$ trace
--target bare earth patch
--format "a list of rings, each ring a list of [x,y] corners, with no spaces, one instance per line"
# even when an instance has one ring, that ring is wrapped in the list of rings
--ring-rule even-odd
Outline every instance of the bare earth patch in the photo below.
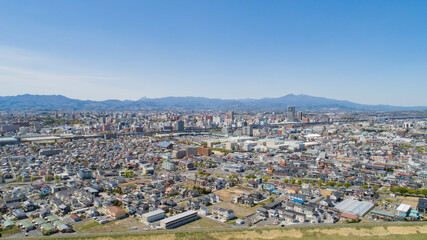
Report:
[[[320,229],[308,230],[308,232],[313,233],[319,233],[329,235],[352,236],[359,236],[363,237],[372,236],[377,236],[400,235],[404,235],[422,233],[427,233],[427,226],[426,225],[422,226],[391,226],[385,227],[363,228],[358,229],[354,228],[340,228],[324,229]]]
[[[230,232],[218,232],[208,234],[213,238],[222,240],[235,239],[269,239],[292,238],[301,238],[303,237],[303,233],[299,230],[295,229],[287,230],[283,230],[279,229],[277,230],[265,230],[245,231],[235,232],[230,234]]]

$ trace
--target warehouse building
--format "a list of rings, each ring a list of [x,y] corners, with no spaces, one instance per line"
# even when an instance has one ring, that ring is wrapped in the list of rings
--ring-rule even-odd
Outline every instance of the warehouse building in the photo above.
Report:
[[[374,206],[374,204],[369,202],[355,200],[353,199],[345,199],[345,200],[339,203],[335,206],[335,209],[339,210],[341,213],[345,213],[355,215],[362,216],[369,212]]]

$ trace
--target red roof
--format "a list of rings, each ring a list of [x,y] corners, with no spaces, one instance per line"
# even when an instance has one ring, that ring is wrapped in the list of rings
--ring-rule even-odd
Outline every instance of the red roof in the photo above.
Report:
[[[358,216],[356,215],[354,215],[346,213],[342,213],[341,216],[341,217],[351,219],[358,219]]]

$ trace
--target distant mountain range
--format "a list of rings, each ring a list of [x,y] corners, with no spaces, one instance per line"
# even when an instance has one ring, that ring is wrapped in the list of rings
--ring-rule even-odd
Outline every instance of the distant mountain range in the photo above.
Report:
[[[420,110],[427,110],[426,106],[404,107],[384,105],[371,105],[359,104],[348,101],[330,99],[322,97],[316,97],[305,95],[297,95],[291,94],[277,98],[247,99],[238,99],[232,100],[197,97],[175,97],[153,98],[142,98],[136,101],[126,100],[122,101],[118,100],[112,100],[98,101],[71,99],[61,95],[34,95],[26,94],[24,95],[0,97],[0,110],[135,110],[139,109],[150,110],[223,110],[258,111],[286,111],[287,106],[295,106],[297,110],[306,111],[397,111]]]

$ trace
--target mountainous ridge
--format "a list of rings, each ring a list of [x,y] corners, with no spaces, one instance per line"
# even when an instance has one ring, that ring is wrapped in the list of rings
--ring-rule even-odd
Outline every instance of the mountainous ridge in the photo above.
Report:
[[[227,99],[196,97],[174,97],[152,98],[144,97],[135,101],[131,100],[120,100],[110,99],[101,101],[73,99],[60,95],[39,95],[23,94],[25,95],[7,96],[0,97],[0,110],[82,110],[132,110],[139,109],[166,110],[170,109],[187,110],[231,110],[254,111],[285,111],[287,106],[291,105],[296,107],[300,110],[311,111],[393,111],[416,110],[426,110],[427,107],[423,106],[406,107],[400,106],[378,105],[370,105],[354,103],[346,100],[338,100],[315,96],[290,94],[276,98],[246,99]]]

